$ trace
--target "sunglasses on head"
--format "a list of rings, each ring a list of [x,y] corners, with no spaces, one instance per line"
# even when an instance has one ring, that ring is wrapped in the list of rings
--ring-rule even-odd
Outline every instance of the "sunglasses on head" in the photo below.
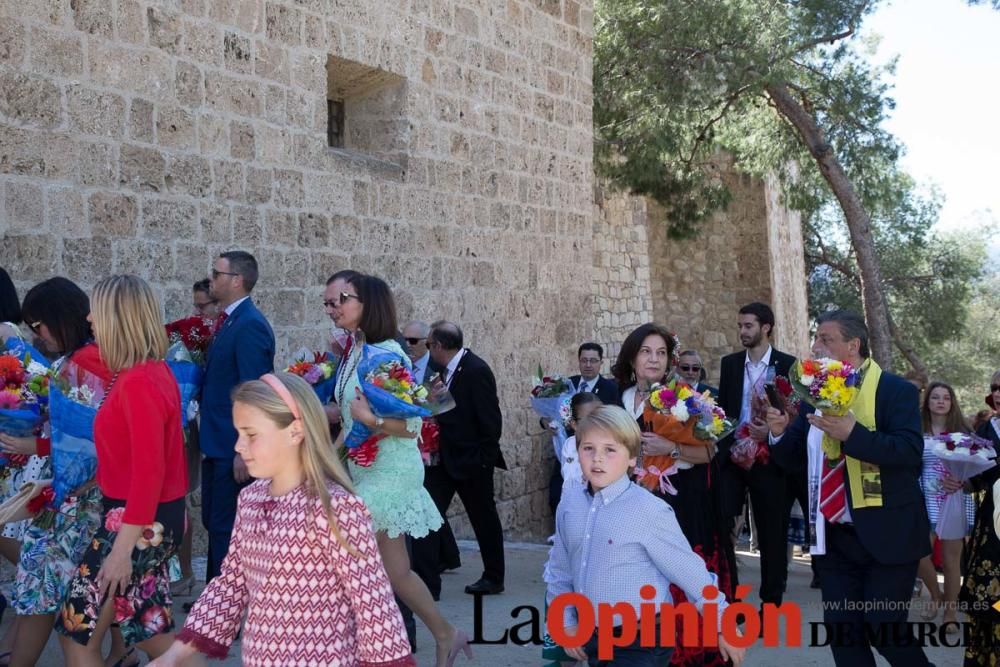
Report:
[[[328,308],[332,308],[338,305],[344,305],[349,299],[357,299],[360,303],[360,297],[354,294],[350,294],[346,292],[340,292],[336,301],[332,300],[324,300],[323,305]]]
[[[698,372],[702,370],[702,367],[697,365],[679,364],[678,367],[681,371],[688,372]]]
[[[413,338],[407,337],[403,339],[410,345],[415,345],[426,340],[425,338]]]

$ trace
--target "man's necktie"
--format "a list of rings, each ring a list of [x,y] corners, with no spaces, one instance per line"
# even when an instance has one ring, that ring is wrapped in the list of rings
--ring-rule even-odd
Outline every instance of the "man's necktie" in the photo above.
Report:
[[[223,325],[225,321],[228,317],[228,312],[227,314],[224,310],[218,317],[216,321],[214,332],[216,334],[221,330]]]
[[[846,458],[842,455],[833,467],[829,467],[829,460],[824,457],[823,470],[823,475],[820,486],[820,511],[829,522],[835,523],[841,520],[846,510],[846,493],[845,476]]]

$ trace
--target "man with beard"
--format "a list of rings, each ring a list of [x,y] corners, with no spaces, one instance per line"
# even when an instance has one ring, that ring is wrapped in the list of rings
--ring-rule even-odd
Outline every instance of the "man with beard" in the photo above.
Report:
[[[748,471],[731,461],[730,450],[736,439],[731,435],[719,443],[719,449],[724,517],[732,522],[742,513],[748,489],[761,557],[761,581],[759,593],[762,603],[781,604],[787,573],[787,537],[789,509],[786,498],[786,473],[772,461],[756,461]],[[744,350],[726,356],[722,359],[718,403],[730,418],[749,427],[750,436],[767,447],[768,429],[761,398],[764,394],[764,385],[776,375],[787,376],[796,358],[773,349],[771,343],[775,322],[774,313],[768,305],[755,301],[742,307],[738,315],[739,337]]]

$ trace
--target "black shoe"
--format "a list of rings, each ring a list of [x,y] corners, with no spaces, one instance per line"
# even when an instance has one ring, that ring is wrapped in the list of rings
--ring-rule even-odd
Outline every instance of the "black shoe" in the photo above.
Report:
[[[810,584],[810,589],[819,589],[821,588],[820,584],[819,575],[814,574]]]
[[[191,610],[193,606],[194,602],[186,602],[182,604],[182,609],[185,614],[190,613]]]
[[[504,583],[494,582],[484,577],[474,583],[466,586],[464,591],[468,594],[475,594],[492,595],[504,592]]]

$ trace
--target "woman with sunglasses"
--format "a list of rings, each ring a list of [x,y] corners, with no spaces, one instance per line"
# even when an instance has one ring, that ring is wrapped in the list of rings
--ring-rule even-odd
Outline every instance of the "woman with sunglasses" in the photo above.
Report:
[[[343,445],[344,433],[350,431],[355,421],[360,421],[381,437],[377,456],[369,466],[361,466],[349,459],[349,469],[356,491],[371,512],[379,550],[394,592],[427,626],[437,642],[436,667],[450,667],[462,649],[469,655],[468,638],[442,616],[424,582],[411,569],[405,540],[406,534],[418,539],[442,526],[442,519],[430,495],[423,486],[424,466],[416,441],[423,421],[418,417],[409,420],[376,417],[361,390],[358,370],[365,348],[394,355],[408,369],[412,364],[395,339],[398,329],[394,297],[386,283],[377,277],[357,274],[343,279],[343,288],[334,301],[326,303],[336,325],[353,333],[337,371],[334,398],[340,409],[343,429],[336,443],[338,448]]]

